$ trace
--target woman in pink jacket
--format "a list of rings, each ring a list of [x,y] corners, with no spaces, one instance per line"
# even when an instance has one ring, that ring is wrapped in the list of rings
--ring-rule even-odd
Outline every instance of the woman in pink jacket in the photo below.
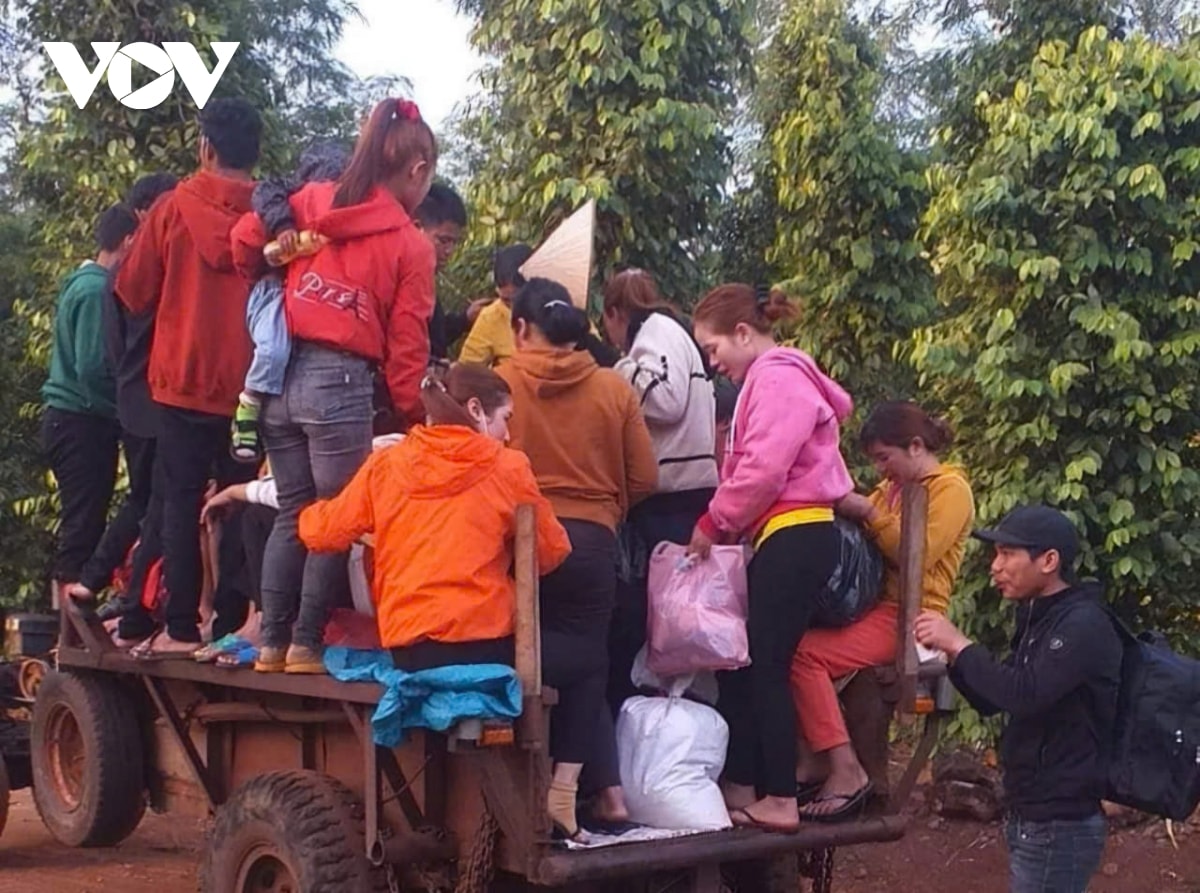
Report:
[[[709,293],[694,311],[695,338],[711,359],[714,368],[742,386],[731,425],[719,487],[694,532],[689,551],[706,558],[713,543],[750,542],[755,552],[748,569],[750,667],[720,675],[720,708],[730,727],[730,740],[724,774],[725,797],[735,824],[789,833],[798,830],[799,816],[795,795],[796,717],[788,681],[792,656],[809,623],[814,602],[834,570],[838,548],[833,506],[852,489],[852,482],[839,450],[840,424],[852,410],[852,398],[802,351],[776,345],[772,323],[795,312],[787,301],[760,302],[749,285],[724,285]]]

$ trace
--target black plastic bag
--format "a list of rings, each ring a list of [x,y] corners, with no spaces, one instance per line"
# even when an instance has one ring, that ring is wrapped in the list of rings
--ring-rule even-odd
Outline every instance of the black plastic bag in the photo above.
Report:
[[[839,535],[839,559],[835,570],[818,598],[812,626],[821,627],[844,627],[859,619],[878,602],[882,590],[883,560],[881,553],[857,525],[840,517],[834,522]]]
[[[617,532],[616,566],[618,583],[628,586],[639,587],[644,590],[648,574],[650,550],[635,526],[627,521],[618,525]]]

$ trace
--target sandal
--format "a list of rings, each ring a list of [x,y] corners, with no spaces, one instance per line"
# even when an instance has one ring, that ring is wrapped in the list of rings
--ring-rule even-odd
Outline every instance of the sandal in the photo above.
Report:
[[[833,810],[820,813],[815,813],[802,809],[800,814],[802,821],[808,821],[820,823],[836,823],[857,818],[861,815],[867,804],[873,789],[873,785],[869,782],[853,794],[830,794],[816,797],[810,804],[841,802],[841,806]]]
[[[179,643],[186,645],[191,645],[191,649],[164,649],[160,650],[155,646],[161,638],[168,638],[162,632],[148,640],[144,649],[140,646],[129,653],[137,659],[149,662],[166,661],[192,660],[197,650],[201,647],[201,643]]]
[[[735,827],[760,830],[768,833],[789,834],[797,834],[800,829],[800,824],[792,825],[781,825],[757,819],[747,808],[737,808],[729,812],[731,821]]]
[[[223,653],[216,658],[215,665],[224,668],[234,668],[253,667],[256,663],[260,653],[258,647],[248,644],[241,648]]]
[[[797,781],[795,798],[798,806],[804,806],[813,802],[820,794],[824,785],[824,781]]]
[[[235,652],[251,643],[240,637],[231,633],[195,651],[194,658],[199,663],[215,663],[221,655]]]

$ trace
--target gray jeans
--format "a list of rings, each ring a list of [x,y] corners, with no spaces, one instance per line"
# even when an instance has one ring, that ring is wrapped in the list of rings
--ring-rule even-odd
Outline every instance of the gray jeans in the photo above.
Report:
[[[315,500],[336,496],[364,462],[372,449],[372,369],[367,359],[305,342],[295,342],[281,395],[265,399],[261,420],[270,466],[277,484],[279,511],[265,549],[262,578],[263,639],[266,646],[283,647],[291,642],[313,648],[320,647],[329,613],[348,590],[346,554],[308,554],[296,533],[299,511]]]

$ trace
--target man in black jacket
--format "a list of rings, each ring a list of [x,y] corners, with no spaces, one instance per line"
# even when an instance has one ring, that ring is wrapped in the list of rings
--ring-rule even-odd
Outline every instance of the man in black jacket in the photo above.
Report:
[[[108,587],[115,569],[122,565],[139,535],[145,538],[134,559],[133,576],[123,598],[106,601],[97,612],[103,621],[123,614],[127,605],[139,600],[148,569],[160,556],[158,512],[151,512],[155,459],[157,416],[147,383],[147,372],[154,321],[153,316],[138,318],[130,315],[112,293],[110,277],[102,309],[106,358],[116,384],[116,400],[129,487],[125,500],[82,570],[79,583],[70,591],[75,597],[89,598]],[[178,178],[167,172],[141,177],[130,189],[125,201],[141,223],[158,197],[174,188]],[[143,520],[153,514],[151,521],[143,527]]]
[[[1012,893],[1084,893],[1101,859],[1107,827],[1099,805],[1105,789],[1122,660],[1121,642],[1102,602],[1099,584],[1075,582],[1073,568],[1078,549],[1076,529],[1064,515],[1044,506],[1027,506],[1012,511],[994,529],[978,531],[974,536],[994,546],[991,576],[1002,597],[1016,602],[1017,624],[1010,655],[1001,662],[956,629],[942,614],[925,610],[916,621],[916,637],[921,644],[947,653],[952,683],[982,715],[1009,714],[1000,752],[1009,817],[1007,830]]]

